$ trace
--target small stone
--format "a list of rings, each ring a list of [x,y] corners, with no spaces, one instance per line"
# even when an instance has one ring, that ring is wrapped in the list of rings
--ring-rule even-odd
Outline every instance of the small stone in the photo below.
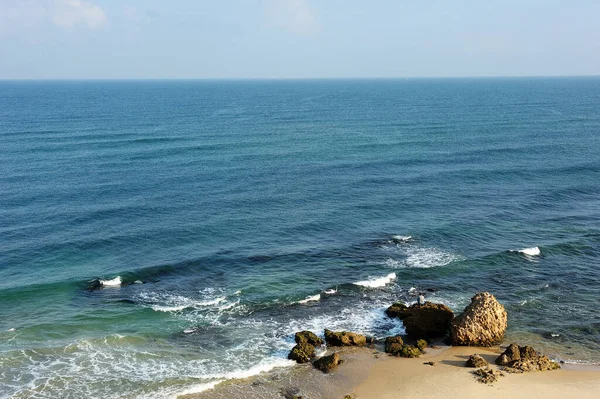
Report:
[[[340,358],[338,353],[334,353],[328,356],[324,356],[314,361],[313,365],[316,369],[320,370],[325,373],[328,373],[335,370],[341,362]]]

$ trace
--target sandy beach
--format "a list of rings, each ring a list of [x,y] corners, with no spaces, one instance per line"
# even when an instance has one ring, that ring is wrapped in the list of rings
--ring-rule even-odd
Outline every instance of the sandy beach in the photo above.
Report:
[[[431,349],[419,359],[407,359],[384,356],[369,369],[365,381],[357,386],[353,393],[357,399],[385,399],[411,397],[431,398],[459,396],[463,399],[474,398],[597,398],[600,387],[600,367],[594,366],[563,365],[561,370],[515,374],[507,374],[492,385],[481,384],[472,373],[475,369],[465,367],[465,362],[471,354],[478,353],[496,368],[493,362],[500,352],[500,348],[494,349],[466,347],[446,347],[436,350]],[[427,362],[435,362],[434,366],[423,364]]]

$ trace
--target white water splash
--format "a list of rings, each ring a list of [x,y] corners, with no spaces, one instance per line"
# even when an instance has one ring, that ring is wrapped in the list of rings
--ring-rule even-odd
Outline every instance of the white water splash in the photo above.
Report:
[[[365,287],[371,288],[375,288],[382,287],[390,283],[397,278],[395,273],[391,273],[383,277],[374,278],[366,280],[355,282],[353,284]]]

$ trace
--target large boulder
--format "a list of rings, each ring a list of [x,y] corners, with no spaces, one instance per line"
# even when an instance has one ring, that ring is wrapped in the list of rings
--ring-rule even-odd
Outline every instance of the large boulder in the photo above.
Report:
[[[450,327],[450,337],[453,345],[476,346],[481,346],[485,347],[497,345],[503,341],[504,335],[507,325],[507,313],[503,306],[498,302],[494,296],[486,292],[476,294],[471,300],[471,303],[465,308],[464,312],[453,320]]]
[[[367,338],[363,335],[358,334],[350,332],[334,332],[330,330],[326,329],[324,330],[325,340],[328,346],[365,346],[367,343]]]
[[[294,346],[288,355],[288,359],[294,360],[298,363],[306,363],[316,356],[315,350],[314,346],[305,342],[303,342]]]
[[[295,342],[299,344],[302,343],[307,343],[316,347],[320,346],[325,342],[315,334],[310,331],[300,331],[302,332],[297,332],[295,335]]]
[[[397,317],[402,320],[408,336],[414,338],[427,338],[442,337],[446,335],[448,331],[450,323],[454,316],[452,311],[447,305],[429,302],[427,302],[423,305],[415,304],[408,306],[401,303],[395,303],[386,310],[386,314],[390,317]]]
[[[496,364],[503,366],[505,366],[507,371],[516,372],[543,371],[554,370],[560,368],[559,364],[549,359],[547,356],[538,354],[533,347],[529,346],[520,347],[515,344],[511,344],[496,360]]]
[[[313,362],[313,366],[317,369],[325,373],[329,373],[337,368],[341,361],[338,353],[333,353],[333,354],[326,356],[321,357]]]

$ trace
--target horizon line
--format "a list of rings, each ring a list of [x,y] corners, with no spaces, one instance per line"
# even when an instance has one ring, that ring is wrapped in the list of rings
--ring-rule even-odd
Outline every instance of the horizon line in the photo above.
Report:
[[[387,77],[148,77],[144,78],[138,77],[119,77],[111,78],[107,77],[69,78],[58,77],[36,78],[4,78],[0,77],[0,81],[4,82],[13,81],[294,81],[329,80],[385,80],[436,79],[500,79],[547,78],[589,78],[600,77],[600,74],[591,74],[587,75],[493,75],[471,76],[399,76],[395,77],[391,76]]]

